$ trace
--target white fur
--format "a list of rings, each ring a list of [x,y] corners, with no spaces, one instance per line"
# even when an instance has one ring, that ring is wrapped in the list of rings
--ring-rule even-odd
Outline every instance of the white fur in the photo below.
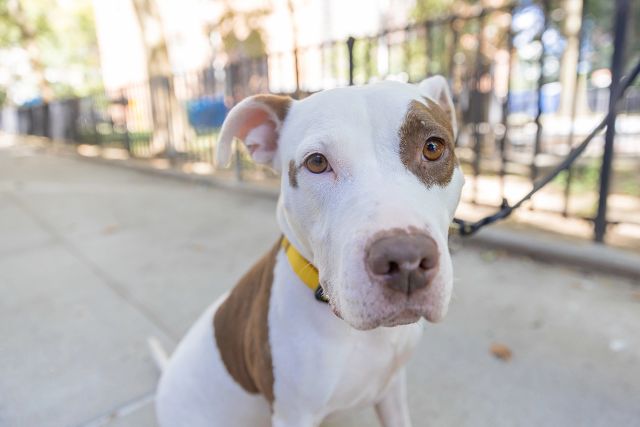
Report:
[[[380,328],[369,331],[357,331],[333,315],[326,305],[318,303],[311,292],[298,278],[281,251],[277,259],[270,303],[269,326],[275,382],[274,389],[276,398],[272,415],[266,400],[260,396],[247,393],[232,379],[223,363],[213,338],[212,321],[215,311],[228,295],[223,295],[217,302],[211,305],[189,331],[172,356],[170,363],[163,373],[156,397],[157,417],[161,427],[208,427],[215,426],[258,427],[262,426],[305,427],[318,426],[324,418],[340,411],[379,403],[390,416],[401,417],[406,411],[394,411],[393,407],[406,405],[404,399],[397,401],[395,392],[403,392],[403,367],[421,336],[423,326],[419,323],[392,328]]]
[[[424,103],[425,96],[447,108],[452,106],[445,79],[437,76],[417,85],[387,82],[369,86],[329,90],[293,103],[283,124],[263,104],[248,98],[233,109],[224,125],[219,142],[218,163],[228,162],[232,137],[241,136],[249,146],[254,159],[279,169],[293,160],[297,166],[297,187],[293,188],[284,172],[276,214],[281,230],[294,246],[319,269],[320,279],[330,299],[330,307],[316,301],[311,291],[299,280],[282,252],[278,253],[268,315],[268,324],[275,383],[272,409],[262,397],[246,393],[229,375],[222,362],[212,332],[212,314],[225,297],[208,309],[183,340],[173,356],[159,386],[157,404],[158,418],[162,427],[193,426],[242,426],[317,427],[325,417],[345,409],[374,404],[384,427],[410,427],[403,368],[421,334],[422,326],[414,319],[404,326],[384,327],[408,322],[399,317],[406,310],[437,322],[446,314],[452,287],[452,267],[447,245],[447,231],[459,199],[464,177],[458,166],[448,185],[427,187],[400,162],[398,131],[412,99]],[[420,230],[435,240],[439,254],[439,271],[431,285],[407,297],[372,283],[365,269],[365,248],[375,233],[395,228]],[[317,151],[325,155],[332,167],[331,172],[313,174],[301,166],[306,156]]]
[[[261,396],[248,394],[228,373],[215,344],[213,326],[213,316],[217,307],[227,298],[227,293],[207,309],[190,329],[173,354],[168,365],[163,371],[156,395],[156,415],[161,427],[175,427],[248,426],[263,427],[270,426],[269,417],[269,405]]]
[[[282,180],[278,216],[279,225],[285,234],[294,244],[319,270],[321,280],[330,298],[333,309],[355,328],[367,329],[393,322],[393,317],[404,308],[415,308],[430,320],[438,321],[445,315],[451,292],[452,274],[447,244],[448,227],[453,217],[464,179],[460,168],[456,167],[452,180],[446,187],[434,186],[428,188],[401,163],[399,156],[398,130],[413,99],[424,103],[425,90],[429,85],[422,84],[418,87],[394,82],[385,82],[370,86],[326,91],[293,106],[281,130],[279,153],[283,165],[293,158],[298,165],[311,153],[320,152],[327,156],[334,172],[316,175],[301,167],[297,178],[300,188],[292,189],[286,177]],[[440,256],[440,269],[435,281],[426,292],[419,294],[406,304],[389,304],[389,299],[399,300],[403,297],[378,286],[368,286],[370,280],[364,266],[365,248],[372,235],[379,231],[410,227],[424,230],[436,241]],[[447,89],[439,89],[432,95],[439,100],[442,93],[448,94]]]
[[[342,410],[376,404],[384,398],[385,393],[405,364],[421,335],[422,325],[417,323],[394,328],[379,328],[368,331],[356,330],[338,318],[324,305],[317,302],[312,293],[299,280],[281,252],[275,270],[269,317],[270,335],[275,379],[274,425],[279,422],[287,426],[316,426],[327,416]]]

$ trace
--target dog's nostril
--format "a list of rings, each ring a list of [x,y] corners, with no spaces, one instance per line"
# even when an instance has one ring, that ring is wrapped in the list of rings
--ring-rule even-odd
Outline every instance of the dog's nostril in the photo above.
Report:
[[[419,268],[423,270],[427,270],[430,269],[430,264],[427,258],[422,258],[419,264]]]
[[[399,272],[400,271],[400,267],[398,263],[393,261],[390,261],[388,264],[388,269],[387,274],[394,274]]]

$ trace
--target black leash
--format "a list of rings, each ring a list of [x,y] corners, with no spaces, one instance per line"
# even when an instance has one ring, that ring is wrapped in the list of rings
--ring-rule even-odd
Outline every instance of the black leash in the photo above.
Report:
[[[560,163],[547,175],[535,181],[531,191],[513,205],[509,205],[507,200],[503,199],[500,210],[475,222],[469,222],[458,218],[454,218],[453,222],[458,225],[458,231],[461,236],[470,236],[485,226],[506,218],[516,209],[556,177],[562,171],[570,167],[573,163],[584,151],[595,136],[606,127],[606,123],[610,117],[615,114],[615,109],[611,109],[603,119],[592,131],[582,143],[571,150],[564,160]],[[634,81],[640,73],[640,60],[629,74],[621,80],[618,92],[615,97],[616,102],[621,99],[627,89],[632,85]]]

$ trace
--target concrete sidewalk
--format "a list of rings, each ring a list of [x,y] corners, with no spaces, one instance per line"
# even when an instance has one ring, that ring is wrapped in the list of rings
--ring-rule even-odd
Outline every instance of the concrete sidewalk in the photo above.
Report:
[[[278,236],[273,200],[147,175],[70,158],[52,156],[28,146],[0,147],[0,426],[154,426],[151,398],[158,375],[147,350],[146,337],[156,336],[171,349],[205,306],[227,289]],[[640,288],[620,278],[590,275],[497,252],[464,247],[455,252],[456,288],[449,317],[440,325],[429,327],[409,369],[410,403],[415,426],[570,426],[634,426],[640,418]],[[345,415],[326,424],[332,427],[376,425],[371,409]],[[489,349],[495,342],[507,346],[514,354],[508,362],[495,357]]]

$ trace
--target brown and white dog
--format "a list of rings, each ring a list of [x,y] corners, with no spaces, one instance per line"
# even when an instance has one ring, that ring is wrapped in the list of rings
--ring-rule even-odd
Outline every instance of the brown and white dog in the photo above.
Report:
[[[244,141],[254,160],[283,172],[277,214],[283,237],[234,287],[207,310],[185,336],[163,372],[156,398],[157,417],[162,427],[305,427],[318,426],[325,417],[345,409],[374,404],[383,426],[411,426],[406,396],[404,366],[420,337],[423,318],[436,323],[446,314],[452,287],[452,267],[447,242],[448,228],[458,203],[464,179],[454,152],[455,115],[446,80],[438,75],[415,85],[389,82],[324,91],[300,101],[273,95],[257,95],[241,101],[230,113],[221,130],[217,160],[222,165],[229,161],[233,137]]]

